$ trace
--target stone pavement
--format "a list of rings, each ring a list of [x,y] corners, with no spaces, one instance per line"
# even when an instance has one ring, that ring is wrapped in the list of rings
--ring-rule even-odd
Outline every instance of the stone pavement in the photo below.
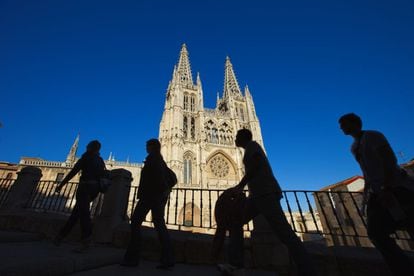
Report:
[[[202,276],[218,276],[222,275],[215,266],[201,265],[177,264],[173,269],[168,271],[157,269],[156,268],[157,263],[146,261],[141,262],[139,267],[133,268],[123,267],[118,265],[114,265],[72,274],[78,276],[98,276],[121,275],[129,275],[140,276],[138,275],[153,276],[163,275],[170,276],[195,276],[193,275]],[[274,276],[278,274],[275,272],[267,271],[251,270],[246,270],[245,276]]]
[[[64,243],[58,247],[54,246],[50,241],[43,239],[41,235],[28,233],[0,231],[0,275],[95,275],[195,275],[199,276],[208,275],[220,275],[215,266],[201,265],[177,264],[175,268],[171,271],[164,271],[155,268],[158,263],[146,261],[142,261],[139,267],[135,268],[126,268],[118,265],[123,256],[124,250],[112,247],[100,245],[94,245],[91,249],[84,253],[75,253],[73,250],[80,244],[76,243]],[[253,270],[249,270],[245,275],[258,275],[256,276],[278,275],[274,272]]]

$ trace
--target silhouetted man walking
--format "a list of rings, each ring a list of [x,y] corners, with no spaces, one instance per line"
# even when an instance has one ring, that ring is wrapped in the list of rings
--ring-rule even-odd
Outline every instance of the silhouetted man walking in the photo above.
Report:
[[[244,148],[245,151],[243,161],[245,168],[245,175],[237,186],[232,189],[235,194],[243,192],[244,187],[247,183],[250,194],[246,201],[244,209],[244,223],[246,223],[261,213],[265,218],[273,231],[278,237],[288,248],[289,252],[297,266],[299,275],[308,276],[316,275],[315,269],[305,248],[300,240],[293,231],[286,218],[280,204],[282,193],[281,189],[273,174],[271,167],[263,150],[259,144],[252,140],[252,133],[246,129],[242,129],[237,132],[235,143],[236,141],[236,146]],[[229,259],[230,264],[223,265],[219,265],[219,269],[231,275],[243,275],[244,259],[243,250],[243,229],[241,224],[236,224],[230,228]]]
[[[171,269],[174,265],[174,260],[172,244],[165,224],[164,215],[165,206],[171,189],[168,185],[167,174],[167,166],[160,152],[161,146],[157,139],[149,139],[146,144],[147,155],[141,174],[137,197],[139,199],[131,219],[131,239],[121,265],[126,266],[137,266],[139,263],[139,258],[141,238],[140,228],[147,214],[151,209],[153,222],[162,246],[161,259],[161,264],[156,268],[165,269]]]
[[[105,164],[99,153],[101,146],[100,141],[94,140],[87,145],[87,150],[76,163],[73,168],[62,181],[56,189],[55,192],[59,194],[63,186],[76,175],[80,170],[81,173],[79,185],[76,194],[76,203],[68,220],[57,236],[55,237],[54,242],[57,246],[68,235],[79,218],[82,233],[81,236],[82,247],[78,251],[84,251],[89,247],[92,240],[92,227],[90,215],[90,204],[100,192],[100,188],[99,184],[100,178],[104,176],[105,172]]]
[[[413,238],[414,229],[413,224],[414,220],[413,216],[414,184],[405,171],[398,166],[397,160],[393,151],[384,135],[378,131],[362,130],[362,121],[358,115],[351,113],[342,116],[339,120],[340,127],[345,135],[351,135],[354,139],[351,150],[360,166],[364,176],[365,181],[363,210],[367,209],[367,227],[368,235],[371,241],[381,253],[394,275],[413,275],[414,272],[413,265],[410,260],[399,247],[390,235],[403,225],[408,228],[411,236]]]

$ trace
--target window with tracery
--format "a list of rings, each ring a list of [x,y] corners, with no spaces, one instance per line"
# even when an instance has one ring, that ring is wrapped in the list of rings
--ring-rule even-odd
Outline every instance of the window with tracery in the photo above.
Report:
[[[229,174],[230,170],[230,166],[228,162],[223,156],[219,155],[217,155],[210,160],[209,165],[210,169],[213,174],[214,175],[219,178],[223,178],[227,176]]]
[[[184,110],[188,110],[189,102],[188,96],[186,93],[184,96]]]
[[[210,120],[205,124],[206,140],[207,142],[215,144],[230,145],[234,145],[234,138],[233,131],[228,122],[223,122],[218,128],[216,124],[216,123],[211,120]]]
[[[188,134],[188,120],[186,116],[184,116],[183,121],[183,131],[184,139],[186,139]]]
[[[191,133],[191,139],[194,140],[195,138],[195,120],[192,116],[191,121],[191,131],[190,129]]]
[[[195,111],[195,96],[191,96],[191,100],[190,111],[193,112]]]

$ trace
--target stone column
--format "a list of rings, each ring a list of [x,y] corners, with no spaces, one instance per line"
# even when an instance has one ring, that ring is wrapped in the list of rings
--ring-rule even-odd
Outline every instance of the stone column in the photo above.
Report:
[[[11,186],[9,194],[6,201],[1,209],[8,210],[20,210],[24,208],[29,200],[31,196],[32,192],[37,187],[38,183],[42,176],[41,169],[31,166],[27,166],[29,167],[24,167],[21,171],[17,173],[18,176],[14,184]]]
[[[114,230],[121,224],[126,221],[125,211],[127,207],[128,203],[130,189],[132,180],[132,176],[130,171],[123,169],[116,169],[111,171],[112,184],[104,195],[104,198],[101,212],[96,219],[94,226],[95,241],[100,242],[111,242],[113,237]]]

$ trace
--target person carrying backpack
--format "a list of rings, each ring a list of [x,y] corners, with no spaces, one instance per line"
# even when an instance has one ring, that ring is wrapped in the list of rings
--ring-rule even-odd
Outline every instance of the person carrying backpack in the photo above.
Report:
[[[175,174],[172,176],[161,154],[161,143],[156,139],[149,139],[146,144],[146,148],[148,155],[144,163],[139,184],[137,197],[138,201],[132,216],[130,225],[131,229],[131,238],[122,262],[121,263],[122,266],[138,266],[139,262],[139,258],[141,238],[140,231],[143,221],[150,210],[152,213],[152,219],[160,240],[162,248],[160,264],[156,268],[163,269],[171,269],[174,265],[174,257],[172,243],[165,223],[164,214],[165,206],[172,187],[176,182]]]

